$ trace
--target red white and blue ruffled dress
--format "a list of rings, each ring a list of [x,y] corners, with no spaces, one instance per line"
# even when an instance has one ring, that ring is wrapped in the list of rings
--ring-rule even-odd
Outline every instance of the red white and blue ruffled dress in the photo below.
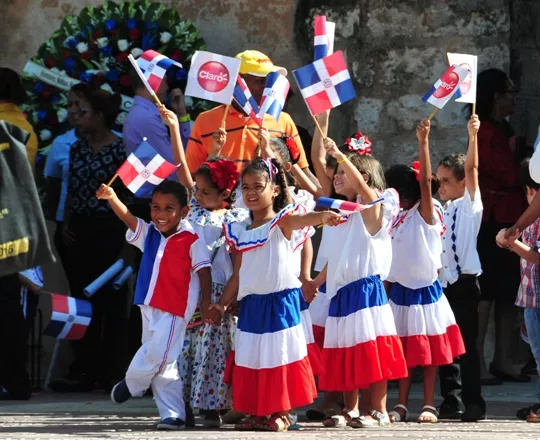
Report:
[[[225,228],[225,236],[228,244],[235,250],[242,253],[238,298],[240,306],[234,344],[226,374],[226,380],[232,384],[234,409],[238,411],[257,416],[264,416],[311,404],[317,396],[314,376],[308,354],[308,344],[306,339],[304,317],[302,312],[303,296],[300,283],[290,262],[299,243],[285,238],[279,226],[279,221],[290,215],[305,213],[305,208],[301,205],[292,204],[283,209],[269,222],[249,231],[250,221],[228,224]]]
[[[390,294],[390,301],[398,333],[402,341],[408,367],[425,366],[438,366],[450,364],[454,358],[463,354],[465,350],[460,330],[456,323],[454,315],[438,279],[438,271],[442,266],[441,261],[442,245],[441,236],[444,231],[442,220],[443,207],[434,199],[433,225],[427,224],[418,211],[419,203],[409,210],[401,212],[394,222],[392,229],[392,238],[393,258],[388,281],[393,282]]]
[[[331,391],[349,391],[368,388],[371,383],[402,378],[408,375],[401,342],[396,330],[392,313],[383,284],[390,268],[392,252],[389,230],[393,217],[398,212],[399,200],[397,193],[393,190],[387,190],[383,195],[383,223],[379,231],[374,235],[370,235],[365,226],[361,212],[347,215],[345,222],[335,227],[332,236],[333,245],[326,250],[328,259],[327,294],[330,300],[329,313],[326,324],[323,353],[325,372],[319,379],[320,390]]]

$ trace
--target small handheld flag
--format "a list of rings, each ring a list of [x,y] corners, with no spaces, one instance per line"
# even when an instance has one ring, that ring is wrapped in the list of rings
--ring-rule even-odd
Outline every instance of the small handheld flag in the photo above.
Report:
[[[290,88],[290,84],[286,77],[277,72],[270,72],[267,76],[266,83],[261,102],[260,110],[258,113],[259,118],[263,119],[266,113],[274,117],[274,119],[278,120],[283,109]]]
[[[262,126],[263,119],[259,116],[259,108],[244,80],[239,74],[237,77],[237,82],[236,86],[234,90],[234,98],[247,115],[249,115],[251,118],[257,125]]]
[[[52,314],[51,319],[43,334],[60,339],[77,340],[83,337],[91,321],[92,315],[92,306],[90,302],[58,294],[50,294],[52,303]]]
[[[154,187],[170,176],[176,170],[176,166],[168,162],[160,155],[144,140],[135,151],[129,155],[125,162],[118,169],[117,174],[121,179],[127,188],[139,197],[150,197],[153,191]]]
[[[316,202],[317,207],[320,207],[328,209],[335,209],[347,214],[355,212],[360,212],[373,206],[384,201],[382,197],[368,204],[361,204],[347,201],[323,197],[320,197]]]
[[[313,63],[293,71],[294,76],[301,91],[301,93],[312,115],[315,115],[336,107],[356,97],[356,93],[342,52],[340,51],[322,59],[318,60]]]
[[[154,92],[157,92],[160,86],[161,82],[165,76],[167,71],[171,66],[175,65],[182,68],[181,64],[153,50],[147,50],[141,54],[139,58],[136,61],[138,66],[144,75],[150,86]]]
[[[456,101],[475,104],[476,100],[477,80],[477,67],[478,57],[474,55],[453,53],[447,53],[447,55],[450,65],[456,65],[470,71],[460,86],[461,97],[457,97]]]
[[[316,16],[314,20],[314,60],[317,60],[333,54],[335,30],[335,23],[327,21],[326,16]]]
[[[422,99],[423,102],[428,102],[441,110],[446,104],[459,89],[460,85],[464,81],[470,70],[454,65],[452,65],[447,69],[439,79]]]

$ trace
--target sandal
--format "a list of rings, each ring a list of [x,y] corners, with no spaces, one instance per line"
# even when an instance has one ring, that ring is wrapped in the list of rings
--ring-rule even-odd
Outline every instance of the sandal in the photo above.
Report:
[[[323,421],[323,426],[330,428],[339,427],[344,427],[354,419],[360,417],[359,411],[351,411],[343,410],[341,413],[328,417]]]
[[[241,431],[253,431],[260,422],[260,417],[247,416],[239,421],[239,422],[235,424],[235,429]]]
[[[393,410],[389,414],[388,412],[390,422],[392,423],[399,422],[408,422],[409,418],[409,412],[408,408],[404,405],[400,404],[396,404],[398,405],[395,405]],[[396,409],[402,409],[404,413],[403,417]]]
[[[256,424],[255,429],[257,431],[280,432],[287,431],[290,425],[288,416],[281,416],[275,415]]]
[[[540,423],[540,411],[536,412],[536,413],[531,411],[527,416],[526,421],[530,423]]]
[[[424,405],[424,406],[421,413],[418,417],[417,422],[421,424],[424,424],[429,423],[434,424],[438,422],[438,412],[436,408],[432,406],[428,405]],[[420,420],[423,418],[425,420]]]
[[[388,414],[373,410],[368,416],[361,416],[352,420],[346,425],[353,428],[374,428],[379,427],[383,428],[390,427],[392,423]]]

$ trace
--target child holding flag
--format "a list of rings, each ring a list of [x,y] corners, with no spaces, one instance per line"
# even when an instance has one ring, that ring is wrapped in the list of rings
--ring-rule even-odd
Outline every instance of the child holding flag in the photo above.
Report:
[[[250,221],[228,224],[225,229],[226,240],[237,253],[233,273],[218,304],[212,305],[223,314],[236,295],[240,304],[238,327],[235,338],[234,364],[230,366],[228,379],[232,381],[235,410],[254,415],[237,424],[237,430],[285,431],[290,423],[287,415],[291,409],[312,403],[317,394],[304,331],[304,320],[301,308],[302,299],[301,284],[295,272],[295,268],[288,263],[294,254],[293,232],[322,223],[335,225],[341,217],[331,211],[306,213],[301,205],[291,204],[284,172],[279,162],[274,159],[257,159],[246,167],[242,174],[242,190],[244,202],[250,210]]]
[[[211,302],[218,303],[225,286],[233,271],[233,265],[227,244],[224,239],[223,226],[228,223],[245,221],[249,215],[248,209],[232,208],[236,188],[240,177],[234,162],[220,157],[216,157],[207,161],[195,172],[194,177],[196,183],[194,195],[187,218],[204,242],[211,256],[212,272],[212,293]],[[222,423],[219,411],[232,409],[232,405],[230,388],[224,381],[224,373],[227,359],[232,348],[233,335],[236,328],[236,318],[230,313],[226,313],[220,324],[203,323],[199,311],[196,322],[190,322],[193,328],[188,330],[192,335],[184,341],[183,358],[184,397],[191,408],[198,408],[205,416],[204,427],[219,427]],[[209,303],[202,302],[203,310],[209,307]]]
[[[367,151],[346,155],[340,151],[332,139],[326,138],[323,143],[326,151],[337,159],[338,165],[334,181],[334,190],[349,201],[360,201],[364,204],[375,203],[372,207],[361,212],[351,213],[332,233],[332,245],[325,249],[327,260],[327,296],[330,300],[329,315],[326,321],[323,354],[325,371],[320,380],[320,388],[327,391],[341,391],[344,395],[344,410],[339,414],[325,419],[323,423],[328,427],[347,425],[356,428],[382,426],[390,426],[390,419],[386,409],[387,381],[404,377],[407,373],[401,342],[398,337],[383,283],[390,269],[392,250],[388,229],[399,205],[397,194],[394,190],[385,190],[384,174],[380,165]],[[362,417],[358,411],[358,389],[368,389],[371,413]]]
[[[428,136],[430,129],[430,120],[423,120],[417,127],[420,160],[411,167],[406,165],[394,165],[385,174],[387,184],[399,192],[401,210],[391,227],[393,257],[388,280],[391,284],[390,301],[398,333],[402,340],[409,376],[399,382],[399,403],[390,414],[395,421],[408,421],[407,406],[413,367],[422,366],[424,373],[424,404],[418,423],[437,423],[438,415],[434,401],[437,366],[451,364],[454,358],[465,352],[463,340],[448,301],[444,295],[438,277],[438,271],[441,267],[443,223],[442,207],[432,196],[438,191],[439,183],[431,171]]]
[[[127,371],[125,378],[112,389],[111,398],[115,403],[123,403],[133,396],[142,396],[148,388],[152,388],[161,419],[157,429],[172,430],[182,429],[185,425],[185,408],[182,396],[182,381],[178,371],[178,359],[181,352],[187,325],[196,307],[200,292],[205,303],[210,304],[212,282],[208,249],[188,221],[184,220],[188,210],[188,191],[180,183],[165,180],[154,189],[151,205],[151,224],[132,215],[126,206],[119,200],[111,187],[102,184],[96,194],[97,198],[107,200],[115,213],[128,227],[126,239],[144,253],[138,275],[134,302],[141,307],[143,322],[142,346],[135,355]],[[203,309],[203,313],[207,318],[207,309]]]

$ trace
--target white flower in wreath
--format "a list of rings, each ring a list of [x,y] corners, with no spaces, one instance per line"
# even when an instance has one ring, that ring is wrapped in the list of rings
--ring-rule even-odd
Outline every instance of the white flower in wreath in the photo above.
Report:
[[[111,93],[115,93],[114,92],[112,88],[108,83],[104,83],[101,87],[101,89]]]
[[[52,72],[59,73],[61,72],[59,68],[55,67],[53,67],[50,69]]]
[[[50,130],[45,129],[40,131],[40,140],[43,141],[47,141],[51,139],[52,138],[52,134]]]
[[[121,112],[117,117],[116,122],[121,125],[123,125],[127,116],[127,112]]]
[[[165,31],[160,34],[160,42],[164,44],[167,44],[172,38],[172,34],[170,33]]]
[[[79,42],[76,47],[79,53],[83,54],[84,53],[88,51],[88,44],[84,42]]]
[[[126,51],[129,47],[129,43],[128,40],[124,39],[121,39],[117,41],[118,49],[122,52]]]
[[[139,48],[133,48],[131,51],[131,53],[134,58],[138,58],[143,52],[143,50]]]
[[[109,39],[106,37],[100,37],[102,38],[98,38],[96,41],[99,48],[103,48],[107,46],[109,42]]]
[[[65,122],[68,116],[68,112],[67,109],[63,108],[61,108],[57,110],[57,117],[59,122],[61,123]]]

